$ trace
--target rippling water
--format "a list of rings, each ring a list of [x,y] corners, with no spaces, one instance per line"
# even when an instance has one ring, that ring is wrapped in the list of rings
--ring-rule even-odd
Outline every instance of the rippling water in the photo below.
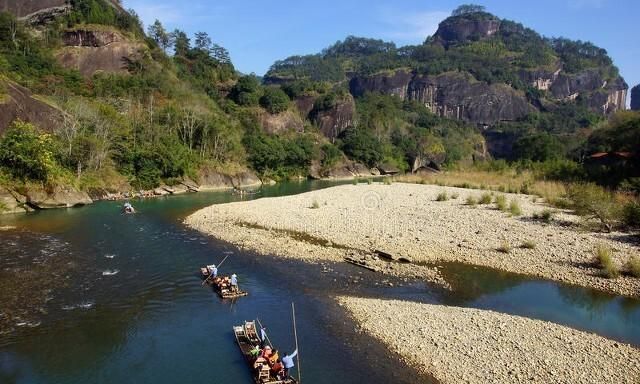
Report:
[[[18,229],[0,233],[0,383],[157,383],[252,382],[234,342],[231,326],[257,316],[268,326],[271,340],[284,352],[293,348],[289,303],[296,301],[301,349],[302,376],[306,383],[417,383],[416,373],[400,366],[395,356],[373,340],[354,332],[354,326],[327,296],[334,294],[351,294],[473,306],[550,320],[640,344],[640,310],[636,301],[607,296],[606,303],[591,291],[504,274],[489,270],[474,270],[464,266],[448,267],[449,279],[457,281],[460,288],[455,295],[446,295],[419,282],[396,282],[394,288],[381,288],[371,273],[346,265],[334,265],[328,279],[320,266],[256,256],[187,229],[180,220],[198,207],[240,199],[222,191],[136,202],[137,215],[121,215],[118,203],[105,202],[82,208],[0,218],[0,225],[14,225]],[[236,301],[222,301],[199,282],[198,267],[207,263],[219,261],[229,254],[222,271],[237,273],[244,288],[251,294]],[[327,183],[298,183],[266,188],[259,197],[296,193],[331,185]],[[362,276],[361,282],[353,285],[351,275]]]

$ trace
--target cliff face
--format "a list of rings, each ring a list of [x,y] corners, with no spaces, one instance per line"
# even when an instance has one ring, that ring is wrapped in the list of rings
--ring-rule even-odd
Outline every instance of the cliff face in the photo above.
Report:
[[[31,24],[40,24],[52,21],[55,17],[65,13],[71,8],[70,0],[0,0],[0,11],[6,11]],[[125,11],[118,0],[106,0],[109,4],[120,11]]]
[[[640,111],[640,84],[632,88],[631,93],[631,109],[636,111]]]
[[[0,79],[0,85],[4,90],[5,95],[0,95],[0,135],[15,120],[20,120],[32,123],[44,130],[50,132],[62,122],[62,112],[46,103],[35,98],[33,96],[29,90],[13,82]]]
[[[471,75],[463,73],[447,73],[435,76],[426,76],[409,73],[405,71],[399,71],[391,75],[376,75],[369,77],[356,77],[351,80],[350,87],[352,94],[357,97],[361,96],[366,92],[377,92],[397,96],[405,100],[413,100],[422,103],[439,116],[463,120],[482,125],[490,125],[500,121],[511,121],[525,116],[532,111],[533,107],[529,105],[524,95],[506,85],[498,84],[489,84],[476,81]]]
[[[327,137],[333,139],[340,135],[346,129],[354,125],[355,113],[355,101],[349,94],[347,97],[339,101],[330,109],[319,111],[314,110],[309,114],[309,118],[315,123],[323,134]]]
[[[481,40],[492,36],[498,32],[500,28],[500,20],[491,15],[485,14],[473,15],[475,16],[466,15],[453,17],[449,17],[440,24],[438,30],[434,36],[435,40],[441,42],[444,46],[448,46],[452,44],[466,42],[472,40]]]
[[[66,31],[63,35],[65,47],[57,52],[56,57],[61,64],[68,68],[76,69],[84,76],[89,77],[98,71],[123,73],[127,71],[126,64],[127,59],[132,60],[139,56],[145,48],[144,44],[131,41],[115,30],[83,28]]]

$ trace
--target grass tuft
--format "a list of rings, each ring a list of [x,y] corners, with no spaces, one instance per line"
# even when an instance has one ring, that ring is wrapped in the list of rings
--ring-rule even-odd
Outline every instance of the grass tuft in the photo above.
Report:
[[[628,261],[626,267],[630,275],[637,278],[640,278],[640,258],[636,256],[632,256]]]
[[[452,199],[457,199],[459,198],[459,194],[456,192],[454,192],[451,196]]]
[[[320,208],[320,203],[319,205],[318,201],[314,200],[310,208],[312,209],[316,209]]]
[[[383,179],[383,184],[386,185],[392,185],[393,181],[393,179],[389,177],[387,177]]]
[[[522,214],[522,210],[520,206],[519,201],[515,199],[512,199],[509,206],[509,212],[510,212],[512,216],[521,216]]]
[[[437,195],[436,200],[440,202],[449,200],[449,198],[446,192],[442,192]]]
[[[478,200],[474,197],[472,196],[468,196],[466,199],[465,204],[471,206],[475,206],[478,204]]]
[[[509,243],[505,240],[501,243],[501,245],[496,248],[497,251],[503,253],[507,254],[511,252],[511,247]]]
[[[536,244],[534,241],[530,240],[526,240],[521,244],[521,248],[526,249],[534,249],[536,248]]]
[[[608,247],[602,244],[597,246],[595,250],[596,262],[601,269],[604,276],[608,278],[613,278],[618,277],[620,273],[619,268],[615,264],[613,260],[612,254],[612,250]]]
[[[505,195],[499,195],[495,197],[495,202],[497,209],[499,209],[501,211],[507,211],[508,206],[507,205],[507,200]]]
[[[490,193],[486,192],[487,193],[483,193],[479,200],[479,204],[485,205],[487,204],[491,204],[492,200],[492,196]]]
[[[533,219],[541,221],[546,223],[550,223],[552,220],[554,213],[551,209],[546,209],[539,213],[535,213],[532,217],[533,217]]]

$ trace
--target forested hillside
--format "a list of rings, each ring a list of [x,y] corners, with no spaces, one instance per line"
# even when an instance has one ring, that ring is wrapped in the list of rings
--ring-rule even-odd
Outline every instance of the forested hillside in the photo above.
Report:
[[[584,42],[545,38],[517,23],[500,19],[475,6],[462,6],[440,25],[438,32],[420,45],[403,47],[373,39],[349,37],[316,55],[294,56],[273,64],[263,81],[254,75],[239,75],[227,51],[203,31],[191,36],[180,30],[167,31],[159,20],[144,29],[134,10],[124,11],[119,2],[104,0],[3,2],[0,23],[0,184],[25,193],[33,189],[86,191],[98,198],[109,192],[145,189],[185,182],[234,185],[233,176],[252,180],[251,169],[264,180],[294,177],[340,177],[460,166],[502,157],[512,161],[538,162],[569,177],[605,177],[601,164],[591,164],[592,174],[583,165],[593,151],[633,151],[626,142],[612,139],[622,130],[637,130],[637,114],[620,115],[607,128],[607,119],[624,106],[627,87],[605,50]],[[636,174],[627,167],[611,183],[617,185]]]

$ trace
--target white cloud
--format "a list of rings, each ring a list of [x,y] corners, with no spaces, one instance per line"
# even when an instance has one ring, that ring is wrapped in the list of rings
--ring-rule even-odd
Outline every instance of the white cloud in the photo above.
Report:
[[[403,41],[410,41],[423,40],[427,37],[433,35],[436,31],[440,22],[449,16],[451,12],[439,11],[426,11],[406,13],[402,12],[398,12],[387,9],[382,12],[381,21],[390,28],[384,33],[386,37]]]

